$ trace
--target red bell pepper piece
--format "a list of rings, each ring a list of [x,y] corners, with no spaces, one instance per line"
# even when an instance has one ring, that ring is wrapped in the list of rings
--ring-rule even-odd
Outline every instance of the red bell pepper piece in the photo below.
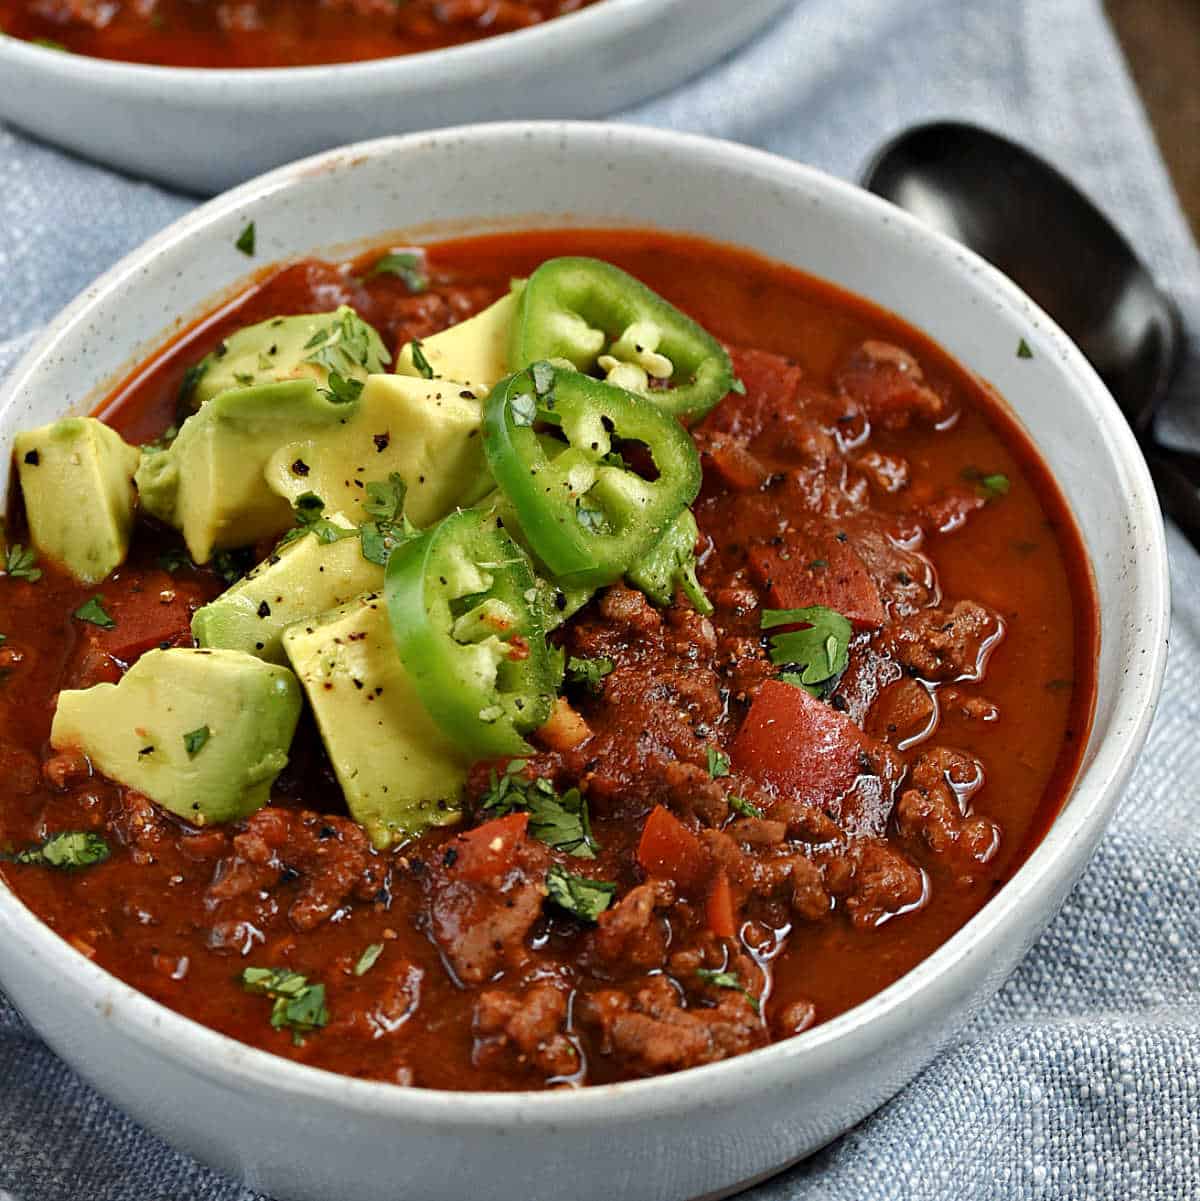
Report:
[[[731,762],[738,771],[787,795],[793,795],[822,808],[834,807],[848,793],[863,770],[864,755],[870,760],[878,758],[879,745],[844,714],[812,696],[803,689],[774,679],[762,685],[730,749]]]
[[[499,882],[515,865],[516,852],[526,836],[529,814],[524,812],[516,812],[491,821],[460,834],[448,844],[443,855],[443,862],[456,877],[478,883]]]
[[[701,888],[708,878],[711,868],[709,858],[698,838],[660,804],[649,815],[644,826],[637,853],[638,863],[648,875],[669,878],[687,892]]]
[[[715,877],[706,901],[706,921],[709,929],[720,938],[732,938],[736,936],[737,924],[733,893],[728,877],[724,870],[719,870]]]
[[[822,533],[781,548],[769,545],[758,546],[748,551],[748,560],[757,583],[767,590],[771,607],[780,609],[801,608],[819,605],[832,609],[846,617],[857,630],[876,628],[884,623],[886,615],[877,585],[858,554],[849,543],[840,541],[835,535]]]

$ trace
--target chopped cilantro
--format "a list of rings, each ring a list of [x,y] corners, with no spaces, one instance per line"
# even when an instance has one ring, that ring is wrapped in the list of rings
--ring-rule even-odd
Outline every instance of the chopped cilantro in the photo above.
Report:
[[[336,312],[334,320],[314,333],[302,349],[314,351],[304,361],[324,367],[330,376],[330,390],[338,387],[331,378],[335,372],[340,376],[342,392],[332,398],[339,401],[357,398],[348,395],[348,380],[358,369],[367,369],[371,364],[375,344],[372,330],[355,311],[347,306],[341,306]],[[383,350],[382,357],[384,362],[390,361],[390,356]]]
[[[559,796],[549,780],[542,778],[528,779],[525,775],[526,760],[517,759],[509,762],[503,773],[491,772],[488,791],[480,798],[480,808],[491,816],[500,817],[516,811],[530,813],[529,833],[552,848],[580,858],[595,858],[598,846],[591,831],[587,801],[576,787]]]
[[[735,377],[730,386],[730,391],[739,395],[746,395],[746,387],[743,381],[739,378]]]
[[[835,610],[819,605],[805,608],[762,611],[760,626],[764,630],[803,624],[806,628],[769,635],[769,656],[773,664],[786,668],[780,678],[786,682],[803,688],[819,699],[827,694],[848,665],[848,649],[852,634],[850,622]]]
[[[548,361],[538,361],[532,364],[530,370],[535,392],[544,408],[554,408],[554,400],[553,393],[555,376],[553,367]]]
[[[70,53],[65,44],[49,38],[43,37],[37,37],[30,39],[33,44],[49,50],[65,53]]]
[[[707,769],[710,776],[714,779],[730,776],[730,761],[729,756],[717,748],[710,745],[706,749]]]
[[[187,732],[182,736],[186,752],[190,758],[194,758],[204,748],[211,736],[209,726],[205,725]]]
[[[74,831],[60,833],[47,838],[40,845],[18,853],[12,859],[19,864],[48,866],[61,870],[73,870],[98,864],[109,858],[111,852],[103,838],[93,832]]]
[[[386,480],[368,482],[365,487],[366,495],[361,503],[372,520],[361,524],[359,531],[363,559],[385,567],[394,548],[419,533],[403,513],[406,490],[405,482],[398,472],[391,472]]]
[[[101,596],[97,595],[91,598],[73,612],[73,617],[80,620],[104,629],[113,629],[116,623],[103,607]]]
[[[410,343],[413,365],[423,378],[431,381],[434,377],[434,370],[424,354],[421,341],[415,339]]]
[[[1029,359],[1033,358],[1033,352],[1026,340],[1022,337],[1019,341],[1017,352],[1017,357],[1023,359]]]
[[[545,881],[549,899],[560,908],[583,921],[595,922],[600,914],[609,907],[616,892],[616,883],[598,880],[568,872],[557,864],[549,869]]]
[[[234,372],[234,378],[236,383],[243,387],[249,387],[255,384],[255,377],[253,373],[249,372]]]
[[[614,670],[616,663],[609,657],[584,658],[572,656],[566,661],[565,674],[568,682],[585,687],[587,691],[594,695],[599,695],[602,690],[602,680]]]
[[[254,256],[256,248],[256,229],[255,224],[252,220],[246,226],[235,241],[235,249],[248,256]]]
[[[740,991],[745,996],[756,1013],[760,1012],[760,1002],[741,981],[736,973],[726,970],[706,969],[702,968],[697,970],[696,975],[705,982],[719,988]]]
[[[246,991],[271,998],[274,1003],[269,1023],[276,1029],[290,1028],[295,1046],[303,1045],[305,1035],[328,1025],[329,1015],[325,1002],[325,986],[321,984],[310,984],[307,977],[289,969],[248,967],[241,973],[241,984]]]
[[[350,403],[356,401],[360,396],[364,387],[363,381],[353,377],[344,377],[334,370],[329,371],[326,389],[321,389],[321,393],[334,403]]]
[[[428,287],[428,278],[423,268],[423,255],[419,252],[408,251],[404,252],[397,251],[385,254],[367,271],[366,278],[378,275],[390,275],[400,278],[409,292],[414,294],[424,292]]]
[[[242,578],[253,564],[253,553],[252,548],[239,548],[231,550],[220,551],[215,554],[212,560],[211,566],[228,584],[232,585]]]
[[[279,545],[283,546],[311,532],[321,544],[332,544],[342,539],[355,536],[357,531],[337,525],[324,516],[324,501],[313,492],[305,492],[300,495],[293,504],[293,508],[296,526],[281,538]]]
[[[384,949],[384,943],[373,943],[366,948],[354,968],[354,974],[360,977],[366,974],[376,963]]]
[[[188,403],[200,379],[204,374],[207,368],[208,362],[207,358],[188,367],[182,378],[177,395],[177,404],[181,407]]]
[[[158,556],[157,563],[161,569],[173,574],[177,571],[183,569],[194,569],[195,566],[185,548],[179,547],[174,547],[168,549]]]
[[[969,466],[962,470],[961,474],[962,478],[975,484],[977,494],[985,500],[999,499],[1009,493],[1011,485],[1008,475],[998,472],[986,473],[975,467]]]
[[[730,808],[735,812],[743,817],[756,818],[760,819],[764,817],[763,811],[743,797],[736,795],[728,795],[727,800]]]
[[[38,581],[42,576],[42,571],[34,565],[37,563],[37,555],[33,549],[24,547],[19,543],[6,547],[5,556],[4,574],[13,579],[22,579],[32,583]]]

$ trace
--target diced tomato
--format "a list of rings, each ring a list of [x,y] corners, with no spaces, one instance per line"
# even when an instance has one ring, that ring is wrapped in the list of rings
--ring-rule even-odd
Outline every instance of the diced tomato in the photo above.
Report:
[[[190,644],[190,623],[193,612],[207,599],[199,585],[175,579],[166,572],[152,572],[109,581],[99,589],[102,606],[115,623],[111,629],[87,625],[85,637],[91,648],[129,665],[146,651],[165,644]]]
[[[749,550],[748,559],[757,583],[766,590],[772,607],[783,609],[821,605],[841,613],[859,630],[877,628],[884,623],[886,616],[878,588],[859,555],[848,542],[839,541],[835,535],[822,533],[781,547],[762,545]]]
[[[705,883],[711,871],[709,858],[698,838],[661,805],[655,807],[647,818],[638,847],[637,856],[639,864],[649,875],[669,878],[686,891],[696,890]]]
[[[731,748],[731,761],[737,770],[788,795],[794,795],[820,808],[834,807],[851,788],[862,771],[864,758],[873,763],[881,757],[879,744],[842,713],[796,686],[772,679],[761,686]]]
[[[455,876],[477,883],[497,882],[515,866],[516,851],[526,836],[529,813],[519,812],[496,819],[463,833],[448,843],[442,861]]]
[[[749,492],[759,490],[770,476],[768,468],[746,448],[743,443],[731,437],[719,436],[708,438],[700,436],[697,440],[706,471],[711,467],[726,485],[735,491]]]
[[[705,419],[698,428],[700,432],[710,434],[733,434],[747,441],[755,437],[780,409],[794,404],[803,374],[799,366],[785,357],[754,349],[729,348],[735,374],[744,386],[744,393],[730,393]]]
[[[706,901],[706,921],[709,929],[720,938],[734,938],[737,929],[736,914],[732,888],[726,873],[721,869],[715,877]]]

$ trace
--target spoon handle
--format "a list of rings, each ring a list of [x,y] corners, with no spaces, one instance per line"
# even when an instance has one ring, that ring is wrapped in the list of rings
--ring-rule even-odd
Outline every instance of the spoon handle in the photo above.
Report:
[[[1198,552],[1200,550],[1200,478],[1200,457],[1186,452],[1177,452],[1152,444],[1144,447],[1145,456],[1157,489],[1164,513],[1173,519]]]

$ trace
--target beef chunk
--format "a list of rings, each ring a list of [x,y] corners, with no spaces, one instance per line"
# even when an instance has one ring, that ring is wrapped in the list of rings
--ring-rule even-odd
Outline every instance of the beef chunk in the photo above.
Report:
[[[662,966],[669,941],[669,929],[661,912],[676,903],[676,892],[673,882],[663,879],[654,879],[632,889],[614,906],[600,914],[595,932],[592,937],[592,950],[597,959],[609,965],[631,964],[640,969]]]
[[[949,612],[939,608],[922,610],[882,632],[878,643],[901,663],[922,678],[932,681],[966,680],[974,682],[983,678],[988,657],[1004,636],[1005,624],[1001,616],[975,601],[958,601]]]
[[[655,975],[631,993],[615,989],[598,991],[582,998],[579,1004],[580,1018],[599,1035],[601,1054],[619,1059],[629,1070],[650,1074],[709,1063],[752,1049],[766,1042],[766,1029],[747,997],[739,991],[723,990],[719,1002],[711,1008],[685,1008],[680,995],[667,977]]]
[[[581,1054],[566,1032],[569,1005],[563,992],[551,984],[534,986],[520,993],[490,989],[481,993],[475,1006],[473,1021],[474,1042],[472,1060],[478,1067],[517,1068],[534,1069],[542,1078],[569,1077],[581,1068]]]

